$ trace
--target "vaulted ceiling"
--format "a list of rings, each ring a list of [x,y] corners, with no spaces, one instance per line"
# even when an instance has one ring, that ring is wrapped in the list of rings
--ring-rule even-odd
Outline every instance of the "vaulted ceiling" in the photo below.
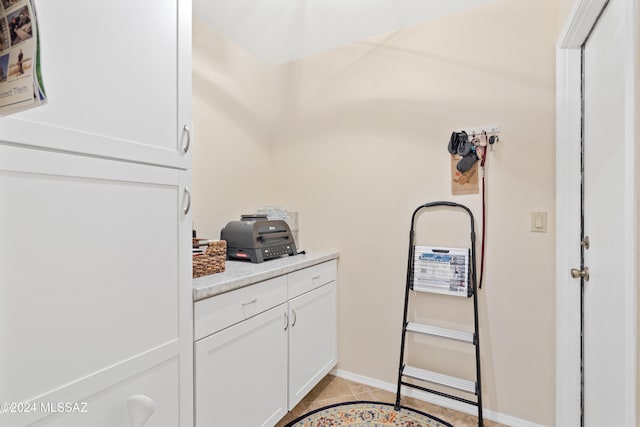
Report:
[[[273,64],[283,63],[305,57],[378,34],[402,28],[480,5],[491,0],[193,0],[193,15],[202,20],[214,29],[264,61]],[[464,31],[464,28],[452,28],[451,31]]]

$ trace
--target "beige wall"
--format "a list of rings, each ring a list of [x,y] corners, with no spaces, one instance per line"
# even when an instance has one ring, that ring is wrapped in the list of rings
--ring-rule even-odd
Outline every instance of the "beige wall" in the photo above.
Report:
[[[571,10],[576,2],[576,0],[557,0],[558,8],[558,17],[557,21],[558,25],[558,32],[562,31],[562,30],[571,11]]]
[[[238,220],[241,214],[254,212],[257,207],[272,200],[274,185],[264,183],[272,172],[271,150],[268,141],[274,123],[282,113],[282,91],[277,70],[262,63],[202,24],[194,18],[193,27],[193,114],[194,130],[193,167],[193,221],[199,236],[218,239],[220,230],[229,220]]]
[[[412,210],[421,203],[442,199],[465,203],[474,210],[479,228],[480,196],[450,196],[448,141],[451,130],[484,125],[501,125],[501,141],[488,159],[488,218],[486,282],[479,296],[485,406],[494,411],[543,425],[554,425],[555,397],[554,201],[555,197],[555,42],[560,27],[557,1],[496,0],[473,10],[377,37],[279,67],[267,67],[242,54],[230,43],[216,39],[197,24],[194,28],[194,119],[197,138],[194,154],[195,226],[216,234],[225,222],[262,203],[281,204],[300,213],[302,241],[306,250],[339,249],[339,369],[392,383],[396,381],[409,224]],[[465,217],[435,214],[433,223],[419,223],[423,243],[465,245],[469,228]],[[417,317],[456,324],[469,322],[470,301],[440,297],[414,307]],[[437,346],[423,362],[456,375],[459,361],[468,363],[462,374],[469,374],[470,353],[459,347]],[[548,211],[548,233],[530,233],[530,211]],[[252,181],[228,179],[252,167]],[[425,348],[425,342],[412,342],[414,354]],[[266,173],[276,177],[275,186],[264,178]]]

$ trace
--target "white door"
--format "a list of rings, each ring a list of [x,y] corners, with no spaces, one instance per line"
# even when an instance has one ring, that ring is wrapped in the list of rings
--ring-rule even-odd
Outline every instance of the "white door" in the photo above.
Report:
[[[628,359],[632,355],[627,340],[629,332],[627,325],[630,314],[627,309],[628,288],[635,285],[628,278],[633,269],[633,261],[625,254],[630,233],[624,226],[627,213],[625,189],[634,183],[627,182],[627,156],[625,143],[627,91],[625,76],[626,51],[611,47],[623,45],[624,29],[624,5],[622,0],[615,0],[608,4],[584,46],[583,53],[584,72],[583,77],[583,116],[584,122],[583,145],[583,177],[584,235],[589,237],[589,249],[584,245],[583,260],[590,273],[589,281],[583,280],[583,374],[584,418],[585,426],[625,426],[628,412],[633,410],[633,402],[629,402],[626,393],[636,383],[631,368],[635,362]]]
[[[637,266],[638,218],[636,166],[637,161],[638,95],[634,91],[640,81],[638,70],[640,11],[637,0],[577,0],[559,39],[557,55],[557,152],[557,357],[556,424],[563,427],[636,426],[637,386]],[[568,270],[585,273],[588,266],[590,279],[572,279]],[[579,242],[589,236],[589,248]]]

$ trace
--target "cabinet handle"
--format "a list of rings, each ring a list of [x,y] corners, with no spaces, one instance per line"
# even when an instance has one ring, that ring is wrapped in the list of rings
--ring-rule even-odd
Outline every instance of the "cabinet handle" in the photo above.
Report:
[[[127,401],[127,405],[130,423],[130,427],[142,427],[155,410],[156,406],[154,401],[150,397],[143,395],[131,395]]]
[[[187,153],[190,147],[191,134],[190,129],[188,125],[184,125],[183,130],[181,141],[181,149],[184,155]]]
[[[297,317],[295,310],[292,310],[293,320],[291,326],[292,327],[294,327],[296,323]]]
[[[312,277],[312,281],[315,281],[320,279],[321,277],[321,275],[317,275]]]
[[[241,303],[242,306],[244,306],[256,303],[258,299],[256,298],[258,297],[256,297],[251,300],[246,302]]]
[[[286,313],[284,313],[284,317],[285,325],[284,330],[286,331],[288,328],[288,314]]]
[[[191,195],[190,191],[188,187],[185,187],[184,192],[183,204],[184,204],[186,199],[186,205],[183,209],[184,214],[186,215],[189,213],[191,206]]]

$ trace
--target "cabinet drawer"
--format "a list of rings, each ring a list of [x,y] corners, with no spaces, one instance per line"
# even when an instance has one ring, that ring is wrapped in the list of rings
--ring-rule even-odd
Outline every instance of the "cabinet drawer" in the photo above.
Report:
[[[336,280],[337,270],[337,262],[333,260],[293,272],[288,275],[288,298],[290,299],[323,285]]]
[[[194,311],[195,324],[194,329],[195,341],[225,328],[285,302],[287,298],[287,279],[285,275],[203,300],[195,302]]]

